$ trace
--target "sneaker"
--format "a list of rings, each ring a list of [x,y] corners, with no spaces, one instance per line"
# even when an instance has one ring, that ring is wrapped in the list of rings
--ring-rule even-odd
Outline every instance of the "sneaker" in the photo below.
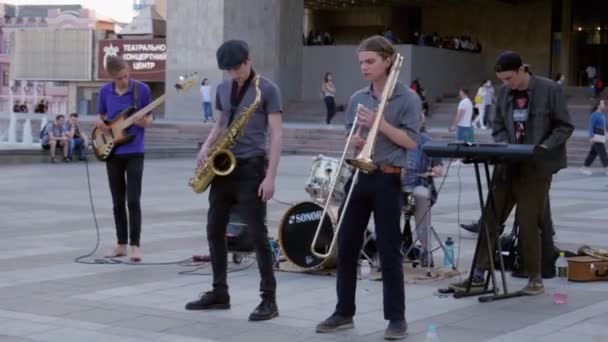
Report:
[[[384,340],[400,340],[406,338],[408,326],[405,320],[390,320],[384,334]]]
[[[468,283],[468,279],[466,279],[458,283],[455,283],[449,284],[448,288],[449,288],[457,292],[462,292],[466,291]],[[485,283],[483,277],[481,277],[473,276],[471,284],[471,290],[477,290],[484,287]]]
[[[56,163],[56,158],[55,157],[51,157],[50,160],[51,163]]]
[[[256,307],[249,317],[249,321],[259,321],[268,320],[278,316],[279,314],[278,309],[275,298],[263,298],[261,303]]]
[[[64,163],[70,163],[71,161],[71,159],[66,157],[64,157],[63,160]]]
[[[316,326],[316,333],[327,333],[354,328],[353,318],[341,315],[337,313],[332,314],[332,315]]]
[[[478,222],[474,222],[470,224],[460,224],[460,227],[465,230],[469,232],[474,234],[478,234],[479,232],[479,224]]]
[[[222,295],[217,293],[213,291],[209,291],[202,294],[199,299],[190,302],[186,304],[185,309],[188,310],[198,310],[221,309],[230,309],[230,297],[228,294]]]
[[[582,167],[581,166],[580,171],[583,175],[591,176],[592,174],[592,170],[591,172],[590,168],[586,167]]]
[[[529,295],[539,295],[544,293],[544,287],[542,279],[540,276],[533,276],[535,277],[530,277],[527,285],[521,290],[524,294]]]

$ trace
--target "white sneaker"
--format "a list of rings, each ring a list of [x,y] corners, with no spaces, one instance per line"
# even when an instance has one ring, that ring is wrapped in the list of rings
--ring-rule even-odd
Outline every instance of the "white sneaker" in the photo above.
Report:
[[[580,170],[580,172],[584,175],[590,176],[592,175],[592,171],[587,167],[581,167]]]

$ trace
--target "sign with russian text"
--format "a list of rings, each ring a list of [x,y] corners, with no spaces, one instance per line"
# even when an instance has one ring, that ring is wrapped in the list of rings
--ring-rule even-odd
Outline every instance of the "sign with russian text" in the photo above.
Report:
[[[136,79],[144,81],[164,81],[166,68],[166,39],[139,39],[135,40],[127,39],[115,39],[113,40],[100,40],[98,51],[98,79],[109,79],[111,78],[106,71],[106,61],[109,56],[119,56],[123,58],[129,66],[131,76]]]

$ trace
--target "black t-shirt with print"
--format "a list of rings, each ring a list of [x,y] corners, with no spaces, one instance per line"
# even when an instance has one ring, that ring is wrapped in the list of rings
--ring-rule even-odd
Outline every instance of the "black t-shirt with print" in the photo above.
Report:
[[[527,90],[513,90],[513,115],[514,127],[516,136],[516,140],[518,144],[523,144],[525,138],[525,134],[526,124],[528,118],[529,112],[529,100]]]

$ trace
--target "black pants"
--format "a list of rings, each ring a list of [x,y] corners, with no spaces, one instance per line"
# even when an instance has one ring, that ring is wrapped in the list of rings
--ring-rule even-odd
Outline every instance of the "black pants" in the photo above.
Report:
[[[336,113],[336,106],[334,97],[330,96],[326,96],[325,98],[324,96],[324,100],[326,107],[327,112],[326,123],[329,124]]]
[[[589,167],[593,162],[598,155],[600,159],[603,166],[604,167],[608,167],[608,157],[604,143],[593,143],[587,156],[584,162],[584,166]]]
[[[226,229],[231,211],[237,203],[244,204],[240,213],[254,242],[257,258],[257,263],[261,277],[260,288],[263,297],[275,297],[276,283],[273,267],[273,258],[268,237],[268,231],[265,223],[266,213],[266,205],[258,195],[258,189],[266,174],[266,161],[264,157],[255,157],[248,159],[238,159],[236,168],[230,175],[222,177],[216,176],[212,182],[209,195],[210,207],[208,213],[207,234],[213,273],[213,288],[216,293],[228,293],[227,276],[227,250]]]
[[[355,303],[355,297],[357,278],[357,267],[365,233],[372,211],[374,216],[376,239],[376,245],[382,267],[384,318],[388,320],[400,320],[405,319],[405,306],[404,279],[402,265],[400,221],[401,207],[401,192],[400,175],[377,172],[371,174],[360,173],[358,181],[355,186],[338,234],[337,279],[337,291],[338,301],[336,307],[336,312],[345,316],[354,316],[356,310]],[[347,190],[350,186],[350,181],[346,185]]]
[[[144,164],[144,158],[143,154],[135,154],[131,155],[114,155],[106,162],[106,166],[113,204],[113,212],[117,235],[118,244],[125,245],[130,240],[129,244],[133,246],[139,246],[140,242],[141,228],[141,209],[140,202]],[[127,207],[128,209],[128,220],[127,217]]]
[[[517,203],[516,220],[519,225],[520,240],[524,256],[524,271],[529,275],[541,275],[541,256],[542,248],[541,241],[542,228],[544,224],[547,199],[552,179],[552,176],[534,178],[522,177],[496,177],[499,172],[494,174],[494,201],[496,217],[490,212],[491,206],[487,204],[483,217],[482,223],[487,225],[491,241],[493,245],[492,252],[496,248],[495,243],[498,224],[505,222],[513,208]],[[480,237],[482,241],[479,252],[479,258],[477,264],[478,268],[489,269],[489,259],[485,231],[481,225]]]

